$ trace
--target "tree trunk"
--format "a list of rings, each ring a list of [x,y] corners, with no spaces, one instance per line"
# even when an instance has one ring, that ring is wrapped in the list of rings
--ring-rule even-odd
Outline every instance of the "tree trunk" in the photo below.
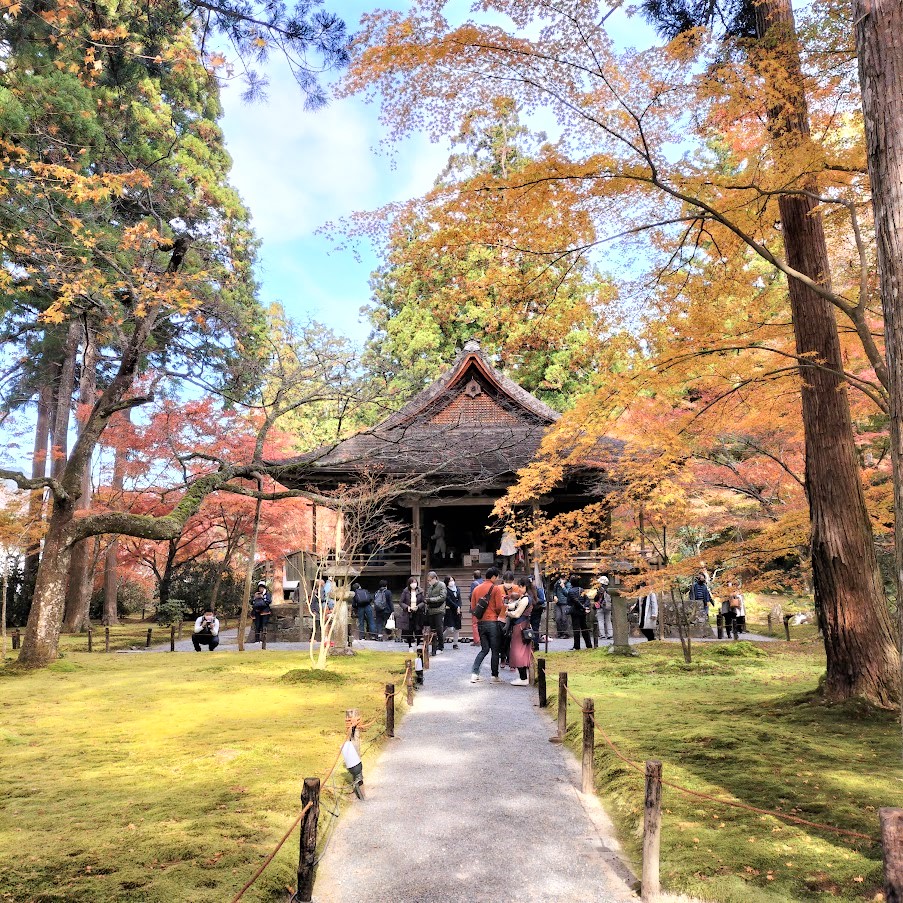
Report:
[[[54,499],[46,535],[31,608],[22,645],[19,662],[29,667],[41,667],[56,660],[71,553],[69,542],[69,529],[73,519],[74,509],[71,500]]]
[[[894,477],[894,508],[896,525],[903,525],[903,348],[903,7],[898,0],[854,0],[853,6],[870,180],[876,232],[877,259],[885,327],[885,340],[889,379],[891,448]],[[903,642],[903,528],[895,531],[895,570],[898,606],[898,642]]]
[[[119,543],[118,536],[113,535],[105,554],[104,563],[104,585],[103,624],[108,625],[115,625],[119,623],[118,614],[118,549]],[[116,496],[123,491],[126,459],[127,452],[124,443],[120,442],[115,451],[114,463],[111,484],[111,490],[115,504]],[[118,415],[127,423],[130,419],[130,410],[125,410]]]
[[[33,479],[40,479],[46,475],[51,412],[52,388],[47,385],[40,387],[37,404],[37,417],[31,475]],[[23,595],[29,606],[33,597],[40,558],[40,540],[28,547],[24,563],[23,584]],[[38,525],[44,518],[44,489],[31,492],[29,503],[29,520],[32,525]]]
[[[169,601],[173,576],[175,568],[174,564],[178,549],[178,544],[177,540],[170,540],[167,544],[167,557],[163,572],[158,581],[158,607],[165,606]]]
[[[80,327],[75,323],[70,323],[64,348],[56,394],[51,431],[52,439],[50,472],[58,480],[65,470],[68,456],[68,433],[73,396],[75,373],[75,360],[78,347]]]
[[[245,582],[244,597],[240,603],[240,611],[238,629],[238,645],[239,651],[244,651],[244,641],[247,628],[247,615],[251,594],[260,522],[262,500],[258,497],[256,501],[253,527],[250,546],[248,554],[248,565]],[[262,481],[258,476],[257,483],[257,491],[262,492]]]
[[[87,628],[89,621],[89,609],[93,581],[92,558],[93,542],[85,540],[73,546],[64,616],[63,631],[76,632]],[[96,392],[96,373],[97,351],[93,336],[90,330],[84,335],[85,343],[82,359],[82,370],[79,389],[79,406],[93,406]],[[88,511],[92,502],[92,490],[90,466],[84,469],[81,486],[81,495],[76,506],[76,511]],[[79,433],[83,422],[79,421]]]
[[[789,279],[789,291],[797,353],[813,363],[801,363],[802,407],[806,454],[806,483],[810,510],[813,577],[816,606],[823,634],[827,661],[826,696],[834,701],[860,696],[882,706],[891,706],[899,697],[899,658],[874,548],[873,538],[860,479],[850,412],[834,311],[828,302],[798,280]],[[767,116],[773,142],[786,158],[809,140],[808,113],[791,0],[767,0],[756,7],[757,37],[770,62],[779,61],[783,71],[775,77],[773,68],[764,70],[773,99]],[[819,283],[830,283],[830,266],[821,218],[811,197],[785,194],[778,199],[788,264]]]

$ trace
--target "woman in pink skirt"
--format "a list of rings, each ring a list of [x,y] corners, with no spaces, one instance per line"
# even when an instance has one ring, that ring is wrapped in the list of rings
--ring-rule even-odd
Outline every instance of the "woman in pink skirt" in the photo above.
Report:
[[[530,592],[532,585],[528,578],[520,577],[511,588],[508,604],[508,616],[513,619],[509,657],[509,664],[518,669],[518,677],[510,682],[515,686],[525,686],[529,685],[528,672],[533,654],[532,642],[524,643],[523,630],[530,625],[530,617],[534,600]]]

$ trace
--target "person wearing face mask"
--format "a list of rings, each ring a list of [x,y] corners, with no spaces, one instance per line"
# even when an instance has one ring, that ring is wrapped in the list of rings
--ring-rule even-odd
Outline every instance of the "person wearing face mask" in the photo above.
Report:
[[[425,607],[424,593],[420,587],[418,579],[412,576],[408,581],[406,588],[402,591],[400,604],[407,614],[407,629],[402,638],[407,642],[410,650],[415,640],[419,645],[422,641]]]
[[[530,618],[533,606],[533,595],[527,578],[521,576],[510,590],[507,605],[507,614],[513,621],[510,632],[510,642],[509,661],[518,671],[518,677],[510,682],[513,686],[525,686],[529,684],[528,671],[533,655],[532,641],[528,643],[524,641],[523,633],[525,628],[530,625]]]
[[[457,586],[454,577],[447,576],[443,578],[446,588],[446,598],[445,631],[450,632],[453,644],[452,649],[458,649],[459,634],[461,627],[461,617],[462,599],[460,590]]]
[[[436,636],[437,643],[436,648],[437,654],[444,651],[444,637],[445,615],[447,601],[447,588],[444,582],[440,580],[435,572],[431,571],[428,575],[428,584],[425,597],[426,609],[426,616],[431,633]]]

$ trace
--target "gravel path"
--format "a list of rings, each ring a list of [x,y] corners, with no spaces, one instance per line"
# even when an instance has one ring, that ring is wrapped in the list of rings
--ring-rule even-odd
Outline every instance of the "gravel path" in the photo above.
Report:
[[[553,722],[538,710],[534,688],[512,686],[507,682],[517,674],[503,670],[503,684],[490,683],[487,660],[482,670],[483,682],[473,685],[468,681],[475,651],[467,645],[454,652],[450,649],[434,658],[414,704],[376,762],[365,759],[366,802],[354,802],[340,820],[319,867],[315,890],[316,903],[447,903],[561,901],[610,903],[635,899],[629,888],[631,876],[618,858],[611,825],[596,799],[579,793],[579,767],[570,752],[549,742]]]

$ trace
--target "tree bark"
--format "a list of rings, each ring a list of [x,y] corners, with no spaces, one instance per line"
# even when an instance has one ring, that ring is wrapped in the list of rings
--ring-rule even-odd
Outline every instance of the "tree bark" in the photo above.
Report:
[[[92,559],[93,543],[89,540],[84,540],[73,546],[64,616],[63,631],[76,632],[87,628],[89,621],[89,610],[93,580]],[[93,405],[96,393],[96,376],[97,348],[92,334],[89,329],[84,335],[84,349],[82,357],[82,369],[79,388],[79,405],[83,407]],[[93,503],[90,466],[85,467],[82,477],[81,495],[76,506],[76,511],[88,511]],[[84,424],[79,420],[79,433]]]
[[[35,479],[43,478],[47,472],[48,449],[51,414],[52,388],[48,385],[40,387],[37,404],[37,415],[31,477]],[[23,588],[24,596],[29,605],[33,597],[40,558],[40,540],[28,547],[24,563]],[[44,519],[45,489],[31,491],[29,502],[29,522],[36,526]]]
[[[119,584],[118,567],[118,553],[119,541],[117,535],[113,535],[105,554],[104,563],[104,585],[103,624],[108,625],[115,625],[119,623],[118,614],[118,588]],[[114,500],[123,490],[127,454],[125,444],[121,442],[115,451],[113,470],[111,482],[111,490]],[[125,423],[130,421],[130,410],[125,410],[119,415]]]
[[[241,601],[238,628],[238,651],[244,651],[245,633],[247,629],[247,615],[250,602],[258,539],[262,500],[258,497],[256,501],[253,527],[248,557],[248,565],[245,582],[244,597]],[[258,492],[262,491],[262,480],[258,476],[257,483]]]
[[[801,363],[802,407],[806,454],[806,484],[810,509],[812,566],[816,607],[823,634],[827,660],[826,697],[836,701],[860,696],[880,706],[891,706],[900,698],[899,657],[877,563],[871,527],[860,479],[848,399],[835,316],[829,303],[797,279],[788,282],[797,353],[820,366]],[[773,69],[762,68],[772,98],[767,120],[776,152],[791,160],[793,152],[809,140],[808,112],[791,0],[766,0],[755,8],[759,49],[783,71],[775,78]],[[780,196],[779,205],[788,264],[822,285],[830,283],[830,265],[821,218],[811,197],[789,194]],[[793,186],[816,190],[815,183]]]
[[[853,6],[870,180],[876,232],[877,260],[885,328],[885,341],[889,383],[891,450],[894,478],[894,508],[896,525],[903,525],[903,363],[903,7],[898,0],[854,0]],[[903,550],[903,529],[895,530],[895,576],[897,589],[898,641],[903,644]]]

